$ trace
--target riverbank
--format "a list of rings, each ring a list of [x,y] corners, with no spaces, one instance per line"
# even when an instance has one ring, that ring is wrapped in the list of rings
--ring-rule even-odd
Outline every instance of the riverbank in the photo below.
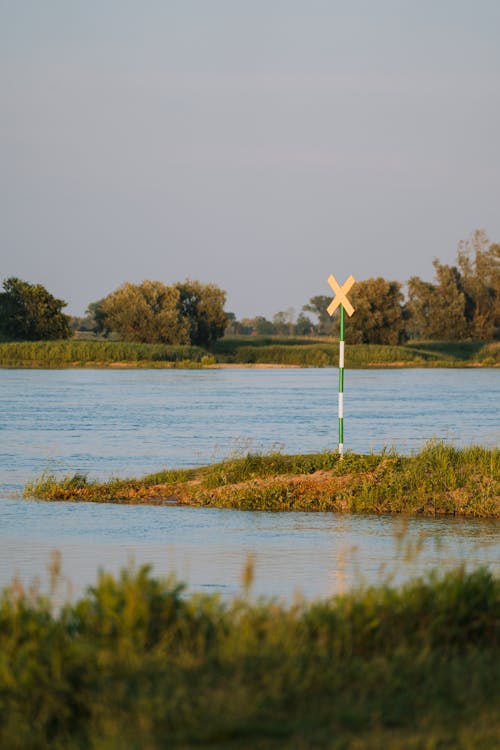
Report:
[[[288,608],[272,600],[252,604],[246,595],[227,604],[214,596],[187,596],[178,582],[153,578],[147,568],[125,570],[117,577],[102,573],[97,584],[75,603],[57,610],[35,590],[25,591],[18,581],[0,595],[0,717],[0,745],[6,750],[24,747],[85,748],[218,748],[222,750],[272,750],[285,747],[342,750],[418,750],[447,747],[486,750],[497,748],[500,735],[500,663],[498,633],[500,582],[486,570],[458,571],[411,582],[399,590],[384,585],[309,604],[298,602]],[[57,591],[60,560],[54,557],[49,585],[53,594]],[[250,560],[242,574],[243,591],[251,591],[253,570]]]
[[[117,368],[191,368],[237,366],[338,367],[339,346],[335,340],[244,337],[240,338],[225,338],[216,342],[210,352],[196,346],[174,346],[114,341],[82,340],[0,343],[0,367],[25,368],[72,368],[76,367]],[[346,368],[457,367],[489,367],[500,366],[500,342],[413,342],[400,346],[391,346],[347,343],[345,361]]]
[[[288,455],[277,453],[265,455],[251,454],[199,468],[162,471],[139,479],[115,479],[104,483],[88,480],[86,476],[77,474],[60,480],[52,476],[43,476],[25,487],[25,497],[56,501],[61,500],[134,504],[171,504],[274,511],[324,511],[366,513],[395,513],[493,518],[500,518],[500,450],[479,447],[457,448],[440,443],[430,443],[415,455],[407,456],[389,452],[367,455],[347,454],[342,462],[336,453],[328,452],[316,454]]]

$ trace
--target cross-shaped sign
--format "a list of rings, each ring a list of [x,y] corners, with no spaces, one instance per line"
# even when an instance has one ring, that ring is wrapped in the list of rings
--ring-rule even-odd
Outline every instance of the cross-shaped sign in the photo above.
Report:
[[[350,318],[354,312],[354,308],[346,296],[355,282],[354,276],[350,275],[344,284],[340,287],[334,276],[330,275],[328,279],[328,282],[336,296],[335,297],[327,308],[327,311],[331,317],[339,305],[342,305]]]

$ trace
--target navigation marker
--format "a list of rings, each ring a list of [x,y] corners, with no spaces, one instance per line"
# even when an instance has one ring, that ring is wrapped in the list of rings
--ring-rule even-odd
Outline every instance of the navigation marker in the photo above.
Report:
[[[338,405],[338,449],[341,460],[344,454],[343,418],[344,396],[344,309],[350,318],[354,312],[354,308],[347,297],[347,294],[355,283],[354,277],[350,275],[344,284],[340,286],[334,276],[330,274],[328,282],[335,296],[326,310],[331,317],[339,306],[340,318],[339,359],[339,382]]]

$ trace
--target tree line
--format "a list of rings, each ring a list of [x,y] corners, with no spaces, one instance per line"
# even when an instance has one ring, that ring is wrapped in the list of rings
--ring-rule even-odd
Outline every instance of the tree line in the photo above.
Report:
[[[10,340],[53,340],[70,338],[76,330],[85,330],[106,338],[113,332],[123,341],[170,344],[188,344],[207,347],[223,335],[227,324],[227,316],[224,310],[226,293],[215,285],[188,280],[170,286],[158,281],[146,280],[139,284],[125,283],[104,298],[89,304],[85,318],[77,318],[66,315],[62,312],[67,303],[54,297],[40,284],[35,285],[13,277],[3,281],[4,292],[0,294],[0,334]]]
[[[500,243],[490,243],[484,231],[478,229],[471,238],[459,244],[455,265],[445,265],[434,259],[434,282],[427,282],[414,275],[407,281],[407,299],[403,292],[403,284],[398,281],[389,281],[380,277],[357,282],[348,294],[355,309],[355,314],[345,320],[346,338],[352,343],[366,343],[396,345],[409,340],[446,340],[450,341],[471,340],[484,341],[500,338]],[[338,335],[338,321],[326,312],[332,295],[315,295],[304,305],[296,320],[292,308],[278,313],[270,321],[263,316],[229,321],[228,330],[234,334],[285,335]]]
[[[7,340],[52,340],[70,338],[78,329],[106,337],[113,333],[122,340],[148,343],[185,344],[209,347],[225,333],[235,335],[336,336],[339,324],[326,311],[332,295],[315,295],[304,305],[297,318],[292,308],[276,313],[271,321],[262,316],[237,320],[234,314],[225,311],[226,293],[216,285],[188,279],[172,285],[146,280],[139,284],[125,283],[102,299],[88,305],[85,318],[70,317],[62,312],[67,303],[56,298],[42,286],[11,277],[5,280],[0,298],[0,335]],[[500,338],[500,243],[490,243],[484,231],[478,229],[471,238],[459,244],[455,266],[434,261],[434,282],[427,282],[414,275],[407,281],[407,298],[403,292],[403,283],[378,277],[357,282],[349,294],[356,313],[350,318],[346,317],[346,336],[351,343],[399,344],[411,339],[460,341],[465,340],[485,341]]]

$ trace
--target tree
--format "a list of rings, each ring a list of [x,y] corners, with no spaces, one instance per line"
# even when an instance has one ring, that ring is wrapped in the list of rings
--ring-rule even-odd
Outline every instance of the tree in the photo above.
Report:
[[[468,329],[466,315],[466,300],[461,275],[457,267],[439,263],[437,259],[433,263],[436,273],[437,283],[436,295],[434,296],[435,304],[433,315],[432,330],[437,333],[432,338],[440,338],[444,340],[463,340],[468,338]]]
[[[15,277],[10,277],[3,282],[4,293],[0,293],[0,333],[9,338],[17,340],[47,340],[68,339],[72,334],[69,317],[62,312],[62,308],[66,306],[66,302],[56,298],[41,284],[34,285]]]
[[[94,303],[94,316],[102,331],[115,331],[125,340],[151,343],[209,345],[223,334],[227,323],[227,318],[223,308],[226,293],[214,285],[189,280],[170,286],[158,281],[145,280],[139,285],[126,283],[98,303]]]
[[[468,240],[459,243],[456,266],[443,265],[436,259],[433,263],[435,271],[435,283],[424,282],[417,277],[412,277],[408,283],[408,294],[409,298],[407,308],[409,316],[408,329],[410,337],[446,340],[487,340],[499,335],[500,329],[500,244],[490,244],[486,233],[482,230],[476,230]]]
[[[322,295],[313,296],[309,301],[309,303],[303,306],[302,310],[306,312],[312,312],[318,317],[318,333],[332,335],[334,332],[334,328],[332,319],[328,313],[327,308],[332,300],[332,296]]]
[[[500,327],[500,244],[490,244],[486,233],[482,230],[476,230],[470,239],[459,243],[457,259],[462,278],[462,284],[466,300],[466,317],[470,336],[475,340],[485,340],[494,338]]]
[[[302,336],[306,335],[310,335],[315,332],[315,327],[312,321],[309,317],[300,312],[294,327],[294,331],[296,335]]]
[[[290,307],[284,311],[280,311],[275,314],[272,321],[275,333],[279,335],[293,335],[294,321],[294,309]]]
[[[184,282],[174,285],[180,296],[178,306],[181,318],[186,325],[190,342],[195,345],[208,347],[223,335],[228,321],[224,308],[226,293],[214,284],[204,284],[200,282],[188,279]]]
[[[429,334],[430,328],[430,324],[435,303],[434,296],[436,293],[436,288],[434,284],[422,280],[416,276],[412,276],[408,282],[408,301],[406,307],[408,317],[407,328],[408,335],[412,339],[419,339],[432,338]]]
[[[465,340],[468,336],[468,328],[466,314],[466,296],[464,292],[461,274],[457,267],[441,264],[436,258],[433,262],[437,284],[425,282],[416,276],[409,279],[408,286],[408,294],[409,298],[407,308],[409,318],[408,329],[411,336],[417,338],[440,340]]]
[[[126,282],[102,301],[103,325],[120,334],[124,340],[149,343],[182,344],[190,343],[188,321],[181,316],[180,306],[181,294],[176,287],[166,285],[158,281],[145,280],[139,286]]]
[[[94,334],[106,337],[111,333],[111,329],[108,324],[106,314],[103,308],[104,299],[101,299],[89,304],[86,311],[86,317]]]
[[[365,343],[394,345],[402,343],[406,340],[404,317],[403,296],[400,283],[396,281],[388,281],[380,277],[357,282],[348,295],[356,311],[350,319],[346,314],[345,321],[346,339],[353,343]]]

